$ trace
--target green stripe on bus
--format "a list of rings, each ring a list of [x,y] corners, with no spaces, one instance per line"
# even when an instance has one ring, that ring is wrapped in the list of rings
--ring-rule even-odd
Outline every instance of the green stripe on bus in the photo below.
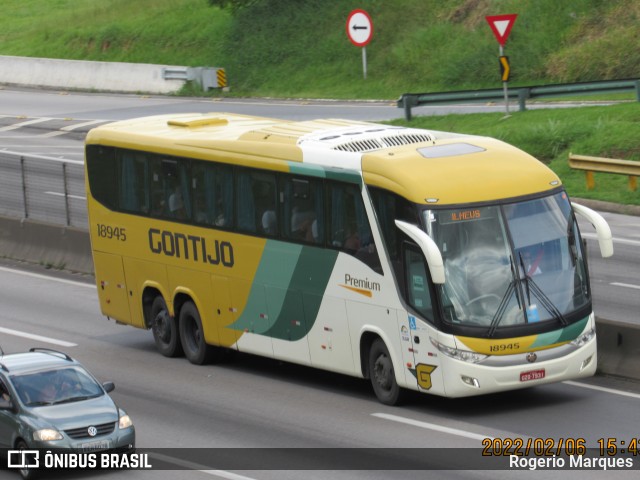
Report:
[[[531,346],[531,348],[542,347],[565,342],[571,341],[578,337],[583,331],[590,317],[587,317],[564,328],[541,334],[539,334]]]
[[[265,334],[274,338],[293,341],[298,340],[306,336],[313,326],[317,317],[320,306],[338,255],[338,251],[321,249],[314,247],[303,247],[297,263],[281,309],[273,327]]]
[[[338,251],[309,247],[270,240],[266,243],[245,307],[240,316],[229,328],[291,341],[303,338],[314,324],[321,302],[338,255]]]
[[[324,167],[313,164],[293,162],[288,162],[289,166],[290,172],[294,174],[303,175],[333,180],[355,184],[361,186],[363,183],[362,175],[359,171],[330,167]]]

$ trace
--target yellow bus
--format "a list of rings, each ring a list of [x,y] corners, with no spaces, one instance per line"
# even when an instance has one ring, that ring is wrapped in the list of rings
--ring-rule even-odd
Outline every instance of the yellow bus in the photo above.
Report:
[[[112,123],[90,130],[86,140],[86,177],[89,223],[101,312],[117,322],[151,330],[158,350],[167,357],[185,355],[194,365],[211,361],[230,349],[370,379],[377,398],[385,404],[397,404],[407,389],[449,397],[461,397],[513,389],[593,375],[597,361],[595,324],[585,251],[574,213],[585,216],[597,230],[602,256],[613,255],[611,232],[602,217],[588,208],[571,203],[557,175],[530,155],[495,139],[344,120],[289,121],[218,113],[156,116]]]

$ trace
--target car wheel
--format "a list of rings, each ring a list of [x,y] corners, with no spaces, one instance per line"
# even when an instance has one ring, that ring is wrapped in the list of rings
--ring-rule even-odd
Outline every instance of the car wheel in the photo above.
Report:
[[[161,354],[167,357],[175,357],[182,355],[182,347],[179,336],[179,331],[176,319],[170,316],[165,302],[162,296],[157,296],[153,301],[150,312],[151,327],[155,343],[158,350]]]
[[[201,365],[207,363],[210,359],[212,354],[213,348],[206,344],[201,319],[197,307],[191,302],[186,302],[182,307],[180,311],[179,322],[180,337],[185,355],[191,363]]]
[[[396,381],[394,367],[388,350],[384,342],[378,338],[373,343],[369,352],[369,370],[370,378],[374,392],[379,401],[386,405],[398,405],[401,401],[403,392]]]
[[[25,480],[34,480],[37,476],[37,469],[33,468],[26,467],[19,470],[21,477]],[[16,450],[29,450],[28,445],[23,440],[19,440],[16,445]],[[28,454],[30,455],[25,455],[24,460],[27,465],[32,465],[36,459],[32,454]]]

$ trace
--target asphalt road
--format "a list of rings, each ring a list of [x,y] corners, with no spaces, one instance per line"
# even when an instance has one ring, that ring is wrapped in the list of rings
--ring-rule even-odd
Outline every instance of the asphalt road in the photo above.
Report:
[[[174,469],[184,468],[184,458],[192,448],[208,448],[212,459],[223,448],[426,448],[427,461],[434,466],[456,464],[471,455],[478,455],[485,438],[527,438],[583,439],[587,447],[596,447],[599,438],[628,442],[639,436],[640,384],[598,377],[580,383],[568,382],[483,397],[452,400],[415,394],[401,409],[378,404],[366,381],[246,355],[238,355],[227,363],[197,367],[182,359],[167,359],[156,352],[149,332],[115,324],[100,315],[95,287],[80,278],[55,277],[5,264],[0,270],[0,344],[6,353],[20,352],[34,345],[62,350],[77,358],[102,381],[113,380],[117,387],[111,396],[129,413],[137,428],[137,447],[159,449]],[[451,478],[456,479],[551,478],[603,478],[603,471],[543,471],[485,470],[493,459],[480,457],[474,468],[462,471],[311,470],[224,469],[210,463],[191,465],[191,470],[169,471],[116,471],[49,475],[55,479],[175,479],[225,478],[230,479],[387,479]],[[606,478],[637,478],[637,470],[608,473]],[[326,450],[318,450],[316,455],[291,459],[317,464]],[[400,464],[395,451],[381,451],[396,468]],[[256,460],[257,450],[247,450],[247,462]],[[1,478],[19,478],[9,472],[0,471]],[[634,458],[634,464],[638,469],[640,458]]]

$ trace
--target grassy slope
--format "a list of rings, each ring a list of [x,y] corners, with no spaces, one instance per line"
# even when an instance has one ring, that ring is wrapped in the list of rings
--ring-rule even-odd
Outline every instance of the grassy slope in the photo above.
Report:
[[[606,2],[599,0],[338,0],[265,0],[233,17],[230,12],[209,7],[205,0],[4,0],[0,23],[0,54],[41,57],[226,67],[233,95],[396,99],[400,93],[500,86],[497,61],[498,45],[483,17],[490,14],[515,13],[519,15],[505,49],[512,66],[512,85],[640,77],[640,53],[637,30],[640,13],[640,2],[629,0]],[[638,103],[613,107],[518,113],[504,122],[499,114],[437,117],[414,120],[413,126],[490,135],[504,139],[548,162],[563,178],[571,194],[640,205],[639,193],[626,192],[626,177],[599,175],[595,192],[584,192],[583,173],[567,171],[567,152],[638,159]],[[364,7],[373,17],[374,37],[367,49],[368,79],[362,79],[361,51],[347,40],[344,27],[349,11]]]

